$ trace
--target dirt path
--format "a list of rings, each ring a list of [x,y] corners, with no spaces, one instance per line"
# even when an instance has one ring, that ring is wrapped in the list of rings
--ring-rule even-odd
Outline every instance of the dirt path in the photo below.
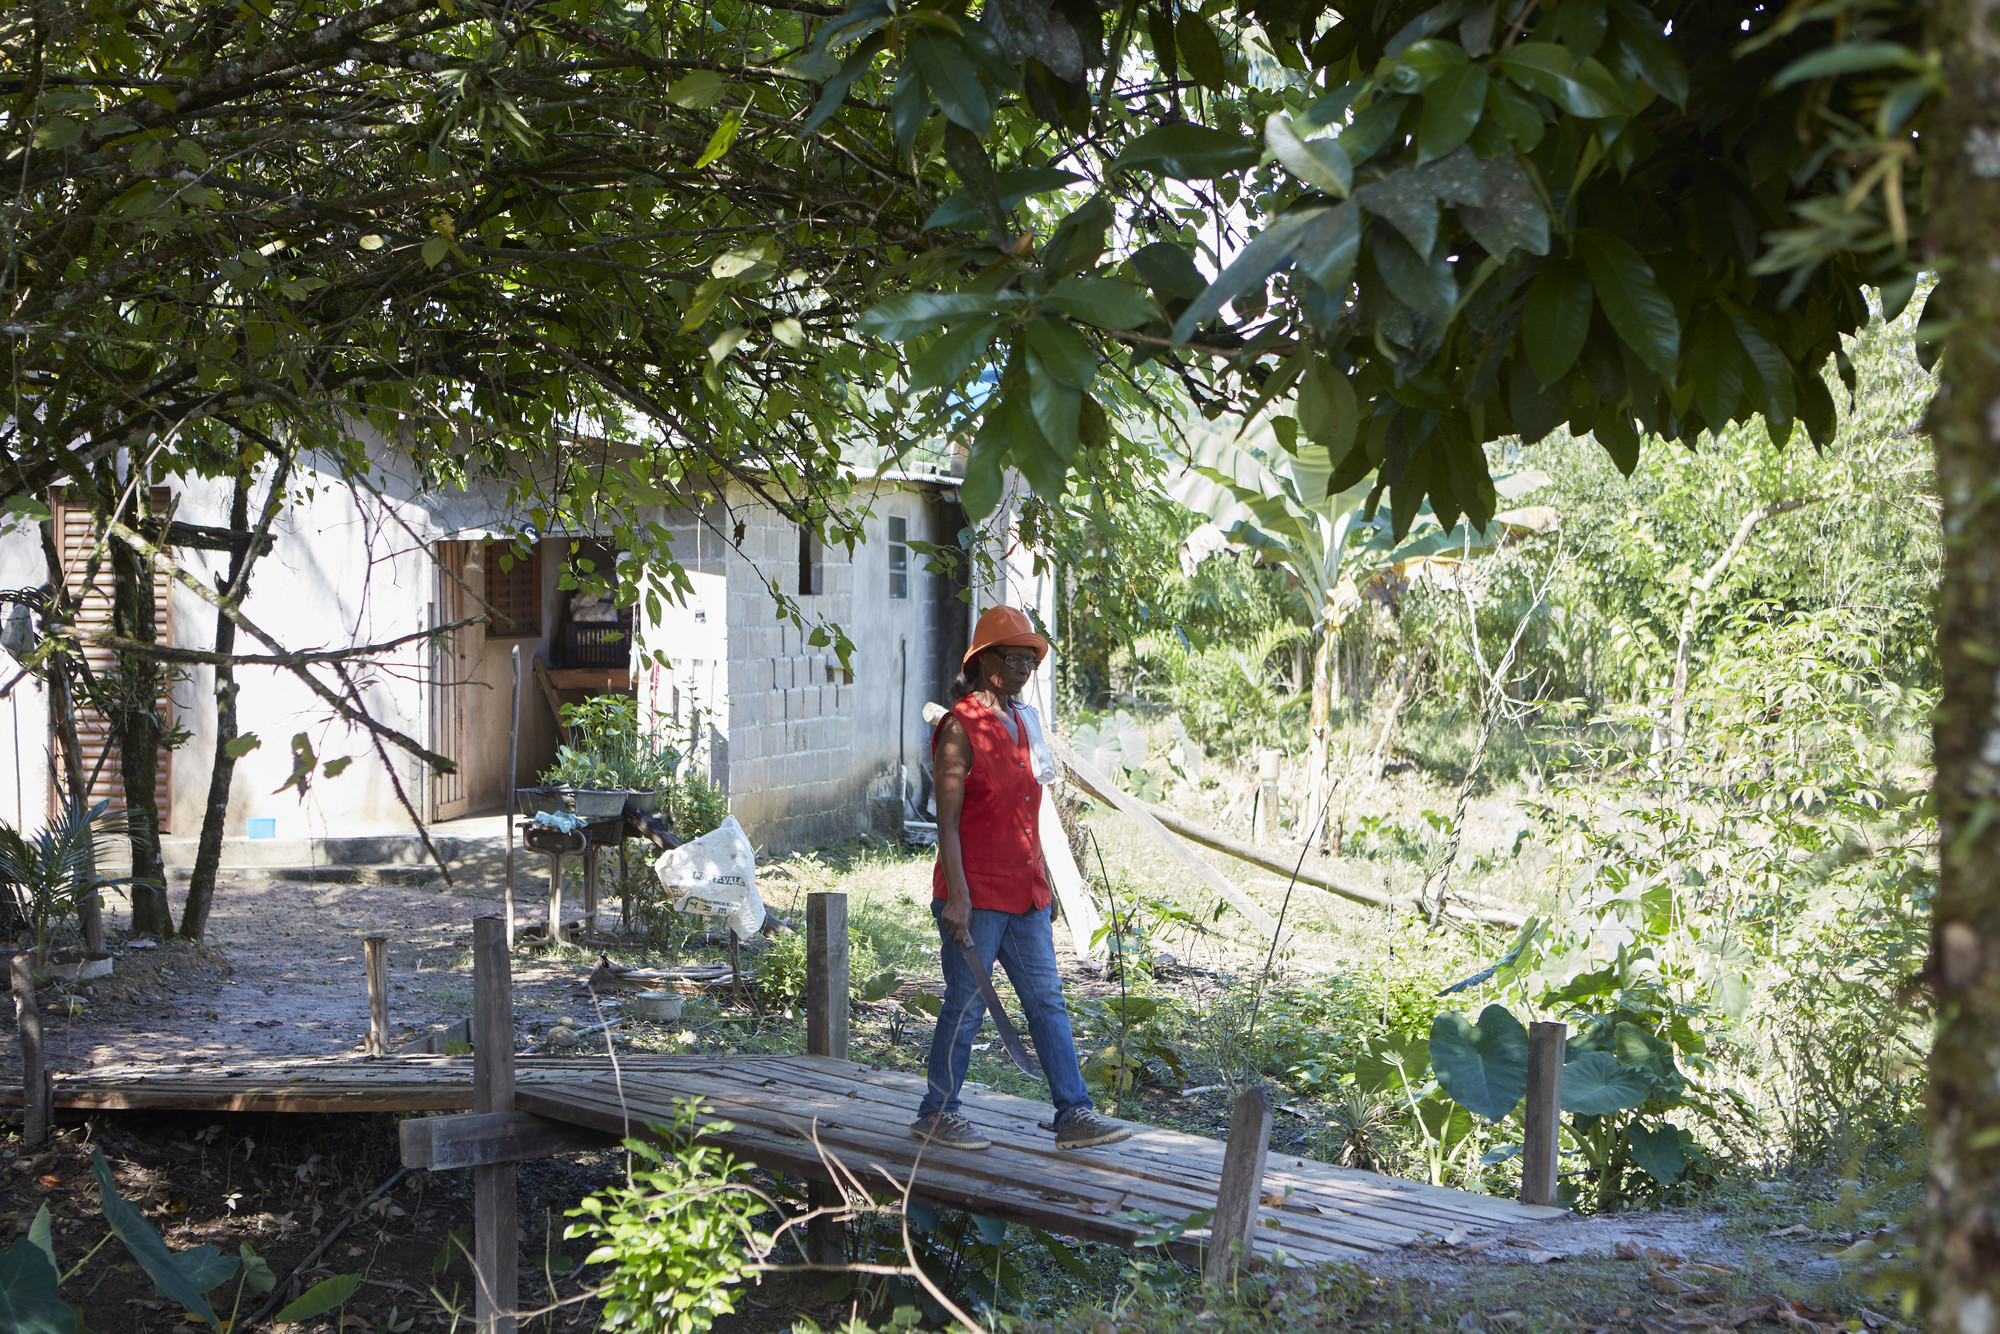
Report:
[[[414,1041],[469,1015],[473,999],[469,955],[472,919],[500,908],[499,900],[461,892],[397,886],[283,883],[221,886],[210,921],[213,945],[200,947],[129,940],[116,913],[107,924],[116,961],[114,976],[83,988],[77,1014],[66,1015],[59,994],[47,1004],[50,1063],[57,1072],[124,1063],[242,1059],[247,1056],[334,1055],[360,1052],[368,1024],[362,940],[377,933],[389,937],[391,983],[390,1020],[398,1042]],[[558,1016],[582,1016],[591,1006],[578,987],[589,961],[574,951],[548,962],[515,962],[517,1012],[524,1027],[539,1028]]]

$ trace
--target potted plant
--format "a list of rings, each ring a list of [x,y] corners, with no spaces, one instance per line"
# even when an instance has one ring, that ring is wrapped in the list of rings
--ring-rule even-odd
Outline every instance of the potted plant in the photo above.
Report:
[[[30,837],[0,824],[0,878],[7,882],[29,927],[38,973],[74,982],[111,973],[111,956],[54,948],[61,928],[74,923],[82,904],[104,889],[130,883],[131,877],[109,878],[97,875],[94,869],[115,855],[116,842],[129,834],[124,812],[110,812],[110,801],[102,801],[86,809],[79,804],[67,805],[52,823]]]
[[[562,717],[571,741],[558,749],[556,763],[540,775],[544,788],[522,790],[531,812],[543,809],[570,809],[586,819],[610,818],[621,811],[628,800],[643,812],[656,809],[662,790],[670,784],[680,755],[659,733],[640,730],[637,701],[629,696],[605,695],[562,706]]]
[[[586,820],[607,819],[620,813],[629,794],[619,783],[612,767],[595,753],[574,744],[558,747],[555,763],[540,774],[542,788],[523,792],[535,809],[568,809]]]

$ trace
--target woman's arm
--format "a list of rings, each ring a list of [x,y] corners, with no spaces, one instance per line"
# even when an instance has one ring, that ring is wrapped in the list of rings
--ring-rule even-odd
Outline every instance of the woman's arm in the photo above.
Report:
[[[962,943],[971,944],[969,887],[965,875],[960,829],[966,782],[974,761],[969,738],[960,720],[948,714],[940,723],[933,768],[934,796],[938,820],[939,851],[948,895],[940,917],[947,931]]]

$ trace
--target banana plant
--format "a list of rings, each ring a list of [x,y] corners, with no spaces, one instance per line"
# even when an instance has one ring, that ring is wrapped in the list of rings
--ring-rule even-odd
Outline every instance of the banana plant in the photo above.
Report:
[[[1300,386],[1296,416],[1257,415],[1240,432],[1196,419],[1187,425],[1188,466],[1166,484],[1166,495],[1208,521],[1186,546],[1195,560],[1224,546],[1254,550],[1267,562],[1284,567],[1311,601],[1319,638],[1312,685],[1305,821],[1324,827],[1330,787],[1331,656],[1335,635],[1346,615],[1359,605],[1359,591],[1384,573],[1414,561],[1489,552],[1514,531],[1546,528],[1547,516],[1514,510],[1494,512],[1495,500],[1515,500],[1548,480],[1529,469],[1495,475],[1483,527],[1464,520],[1448,528],[1437,520],[1427,500],[1410,516],[1399,539],[1396,518],[1371,480],[1337,491],[1330,488],[1342,446],[1341,433],[1322,428],[1320,418],[1346,422],[1354,417],[1351,389],[1337,376]],[[1312,838],[1314,829],[1301,824],[1302,836]]]

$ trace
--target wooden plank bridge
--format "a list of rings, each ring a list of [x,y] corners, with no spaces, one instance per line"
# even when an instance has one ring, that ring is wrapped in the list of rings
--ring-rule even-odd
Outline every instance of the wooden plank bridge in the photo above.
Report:
[[[672,1122],[679,1101],[699,1098],[711,1139],[746,1161],[826,1182],[832,1175],[822,1153],[879,1192],[901,1191],[914,1174],[916,1197],[1081,1238],[1132,1246],[1153,1228],[1146,1215],[1177,1220],[1215,1207],[1226,1147],[1216,1140],[1133,1124],[1131,1140],[1087,1151],[1058,1151],[1039,1121],[1049,1116],[1047,1105],[975,1088],[964,1090],[964,1113],[994,1141],[989,1151],[959,1151],[923,1146],[906,1132],[923,1089],[923,1077],[820,1056],[633,1057],[515,1058],[515,1109],[610,1137],[643,1132],[646,1122]],[[242,1062],[228,1065],[109,1068],[59,1080],[56,1105],[84,1109],[174,1109],[251,1112],[467,1111],[474,1103],[471,1058],[411,1057]],[[1470,1234],[1560,1217],[1564,1211],[1274,1155],[1266,1163],[1254,1236],[1257,1255],[1296,1264],[1351,1261],[1453,1233]],[[1207,1229],[1191,1229],[1186,1242],[1199,1247]]]
[[[474,921],[473,1055],[269,1060],[97,1069],[49,1082],[40,1077],[40,1039],[30,975],[15,968],[25,1083],[0,1092],[0,1104],[24,1105],[31,1133],[55,1107],[104,1110],[177,1109],[223,1112],[455,1112],[406,1120],[399,1127],[406,1166],[428,1169],[472,1168],[475,1200],[475,1325],[481,1334],[515,1334],[518,1299],[514,1165],[673,1123],[685,1102],[698,1101],[703,1136],[744,1160],[809,1179],[815,1205],[838,1212],[842,1181],[885,1197],[911,1196],[1073,1237],[1136,1247],[1161,1224],[1213,1212],[1211,1225],[1189,1227],[1172,1248],[1218,1277],[1241,1256],[1294,1265],[1368,1260],[1389,1250],[1451,1235],[1466,1236],[1561,1217],[1565,1210],[1416,1183],[1268,1152],[1272,1108],[1259,1090],[1238,1097],[1227,1143],[1135,1124],[1124,1143],[1060,1152],[1040,1122],[1047,1105],[967,1085],[962,1112],[993,1141],[986,1151],[951,1150],[925,1144],[907,1133],[925,1083],[922,1076],[847,1061],[848,978],[844,895],[814,893],[808,904],[807,1055],[551,1057],[517,1053],[506,924],[494,916]],[[1552,1082],[1528,1100],[1528,1138],[1542,1143],[1540,1198],[1554,1198],[1555,1109],[1560,1104],[1558,1053]],[[386,987],[370,968],[372,1021],[378,1048],[387,1050]],[[809,1245],[837,1260],[822,1223]]]

